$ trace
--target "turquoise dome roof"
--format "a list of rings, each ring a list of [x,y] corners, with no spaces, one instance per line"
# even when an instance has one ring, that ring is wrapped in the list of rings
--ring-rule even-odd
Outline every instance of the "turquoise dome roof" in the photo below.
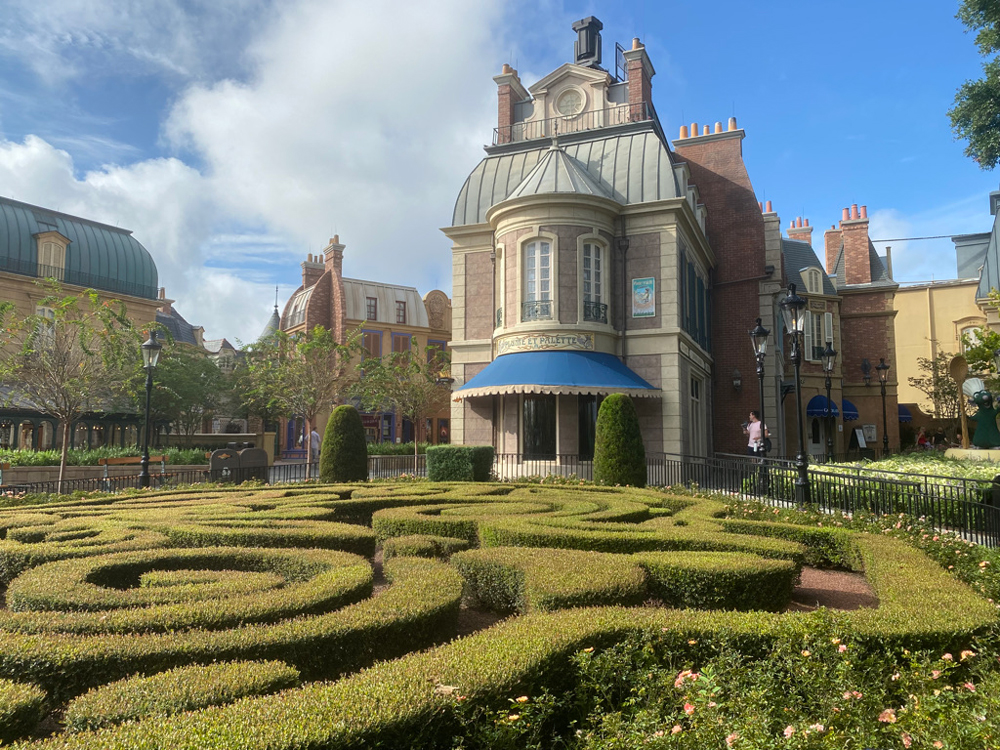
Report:
[[[158,276],[156,266],[149,252],[126,230],[5,198],[0,197],[0,271],[38,277],[38,251],[36,235],[54,230],[69,240],[66,250],[63,282],[117,294],[156,299],[158,290]]]

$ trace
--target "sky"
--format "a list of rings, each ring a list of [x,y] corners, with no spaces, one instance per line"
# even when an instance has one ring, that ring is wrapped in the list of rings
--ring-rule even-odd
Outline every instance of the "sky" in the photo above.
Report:
[[[746,132],[742,150],[758,200],[771,200],[785,228],[794,217],[809,218],[822,257],[822,233],[853,203],[868,205],[871,238],[892,246],[894,277],[902,283],[955,277],[954,246],[949,239],[898,241],[903,238],[982,232],[992,227],[987,195],[998,188],[998,174],[980,170],[954,138],[946,115],[962,82],[980,75],[982,61],[951,0],[713,2],[484,0],[121,0],[0,0],[0,195],[130,229],[154,257],[165,292],[188,322],[206,327],[206,337],[250,342],[262,331],[277,297],[281,307],[301,281],[300,263],[338,234],[345,245],[345,276],[452,292],[450,244],[443,234],[464,179],[480,160],[497,121],[495,74],[509,61],[527,87],[573,57],[573,21],[592,15],[603,21],[604,65],[613,67],[615,41],[627,47],[639,36],[654,65],[653,100],[666,135],[675,139],[681,124],[725,122],[732,115]]]

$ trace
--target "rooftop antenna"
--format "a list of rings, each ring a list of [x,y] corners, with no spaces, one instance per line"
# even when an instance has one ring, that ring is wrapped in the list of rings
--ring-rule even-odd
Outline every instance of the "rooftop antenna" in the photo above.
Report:
[[[275,310],[277,310],[278,306],[278,285],[276,285],[275,290]]]

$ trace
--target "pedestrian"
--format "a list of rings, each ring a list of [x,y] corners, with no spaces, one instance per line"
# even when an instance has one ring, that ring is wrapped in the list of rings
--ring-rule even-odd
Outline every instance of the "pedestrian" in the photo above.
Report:
[[[925,429],[922,425],[919,429],[917,437],[917,444],[918,448],[922,450],[926,450],[930,448],[930,443]]]
[[[318,461],[320,454],[321,442],[320,437],[317,431],[313,429],[310,434],[310,442],[311,458],[313,462]]]
[[[754,410],[750,412],[748,423],[744,423],[744,433],[748,438],[747,454],[754,456],[764,453],[764,440],[769,437],[769,431],[767,427],[760,422],[760,416],[758,411]]]

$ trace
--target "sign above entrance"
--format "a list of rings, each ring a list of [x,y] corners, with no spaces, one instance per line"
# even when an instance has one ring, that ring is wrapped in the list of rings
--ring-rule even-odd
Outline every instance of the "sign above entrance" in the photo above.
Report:
[[[593,333],[573,333],[571,334],[525,334],[511,335],[496,339],[494,344],[496,356],[516,352],[553,350],[565,350],[592,351],[595,347],[595,337]]]

